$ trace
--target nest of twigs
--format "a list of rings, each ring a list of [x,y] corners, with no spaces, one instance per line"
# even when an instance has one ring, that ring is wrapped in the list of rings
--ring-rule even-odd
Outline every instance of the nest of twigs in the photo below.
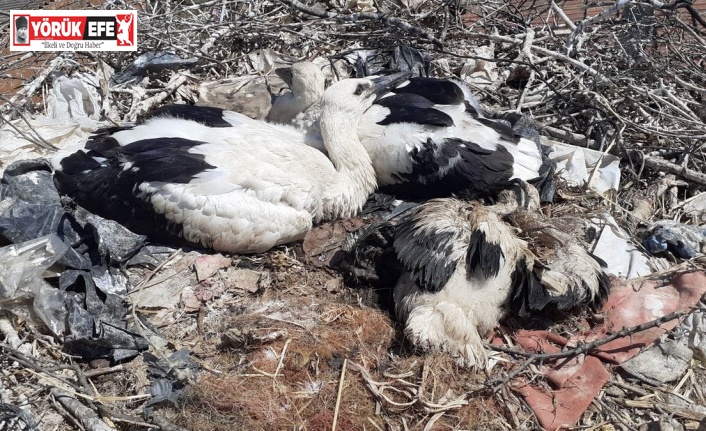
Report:
[[[622,185],[613,199],[583,197],[584,190],[562,190],[555,212],[573,213],[607,207],[630,233],[646,221],[660,219],[695,222],[681,210],[683,203],[704,192],[706,183],[706,23],[696,4],[679,0],[672,4],[622,2],[596,7],[577,2],[483,2],[415,0],[301,1],[294,0],[121,1],[61,4],[67,8],[137,9],[139,49],[134,53],[4,53],[0,68],[7,81],[0,111],[3,124],[44,111],[43,95],[55,73],[89,72],[106,78],[129,67],[139,54],[163,50],[193,61],[188,68],[149,71],[141,80],[101,87],[103,116],[117,123],[134,120],[164,103],[197,103],[201,83],[242,76],[269,76],[277,63],[323,57],[335,63],[354,50],[389,50],[403,42],[429,55],[433,75],[462,77],[473,87],[484,105],[498,113],[519,112],[531,118],[544,138],[586,147],[622,158]],[[303,266],[289,249],[273,251],[264,258],[243,259],[244,266],[271,273],[268,285],[232,295],[194,312],[176,314],[162,327],[171,343],[163,349],[191,348],[202,371],[199,376],[185,376],[188,388],[176,404],[144,405],[148,386],[142,361],[125,364],[81,364],[61,351],[60,345],[27,321],[1,313],[0,374],[0,425],[28,429],[295,429],[534,429],[538,426],[529,409],[507,388],[490,388],[483,373],[468,373],[443,356],[418,356],[404,344],[400,330],[386,312],[360,304],[358,295],[341,285],[340,277],[325,268]],[[592,429],[602,423],[626,429],[674,414],[689,430],[700,420],[694,410],[677,409],[668,388],[654,388],[626,382],[617,374],[605,396],[590,407],[581,424]],[[692,385],[680,382],[674,393],[704,384],[703,366],[687,376]],[[493,372],[507,374],[513,356],[498,354],[501,364]],[[706,403],[701,389],[688,394],[700,404]],[[39,155],[51,154],[37,138]],[[4,33],[1,42],[9,47],[9,34]],[[153,272],[138,275],[145,280],[155,276]]]

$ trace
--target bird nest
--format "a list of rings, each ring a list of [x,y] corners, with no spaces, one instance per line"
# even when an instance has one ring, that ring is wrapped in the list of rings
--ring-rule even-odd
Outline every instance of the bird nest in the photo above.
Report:
[[[621,159],[621,185],[612,195],[594,196],[586,186],[560,184],[556,203],[542,208],[547,216],[610,213],[631,236],[656,219],[703,225],[704,214],[685,210],[687,202],[704,201],[706,185],[706,21],[695,3],[626,2],[597,6],[574,2],[482,2],[414,0],[306,1],[289,0],[145,1],[62,3],[61,8],[137,9],[139,47],[137,53],[3,53],[2,72],[6,81],[1,111],[3,127],[29,126],[28,139],[36,144],[33,148],[14,149],[0,160],[3,170],[14,159],[50,155],[52,143],[31,121],[46,112],[46,96],[58,76],[95,77],[101,117],[118,124],[135,120],[165,103],[220,103],[261,119],[282,85],[271,72],[280,65],[303,59],[333,63],[339,75],[352,73],[345,57],[356,52],[385,52],[404,42],[429,56],[433,76],[462,78],[478,94],[483,104],[498,113],[519,112],[531,118],[544,139],[588,148]],[[513,337],[513,328],[542,328],[567,339],[592,327],[598,317],[587,313],[529,322],[509,321],[493,335],[494,343],[506,345],[494,353],[489,370],[472,372],[459,367],[444,355],[412,351],[388,310],[378,307],[384,293],[351,287],[332,266],[346,235],[366,223],[365,217],[321,226],[301,244],[252,257],[209,255],[176,251],[156,266],[130,269],[130,318],[150,335],[150,354],[121,364],[98,360],[86,362],[64,352],[61,342],[29,317],[7,314],[0,303],[0,377],[0,424],[21,429],[276,429],[537,429],[540,425],[516,379],[552,388],[540,365],[560,357],[527,354]],[[599,396],[590,401],[576,427],[632,429],[651,422],[693,429],[704,426],[706,374],[700,357],[675,381],[657,384],[614,370]],[[701,258],[683,259],[666,253],[670,268],[656,275],[668,281],[678,271],[703,269]],[[623,329],[622,338],[656,327],[682,314]],[[580,355],[615,335],[607,336],[563,349]],[[141,54],[149,66],[137,69],[134,62]],[[155,387],[156,375],[170,388]],[[9,47],[9,34],[3,34],[2,44]],[[174,280],[183,282],[173,295]]]

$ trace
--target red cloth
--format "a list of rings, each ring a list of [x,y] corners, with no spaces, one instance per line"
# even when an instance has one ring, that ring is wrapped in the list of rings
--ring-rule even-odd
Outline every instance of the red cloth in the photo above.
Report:
[[[561,359],[545,365],[540,368],[551,387],[531,385],[522,378],[516,378],[511,387],[520,393],[534,412],[543,428],[550,431],[573,425],[577,422],[610,377],[610,372],[601,360],[614,365],[618,365],[637,355],[642,349],[651,345],[663,334],[675,328],[681,319],[675,319],[659,326],[614,340],[598,348],[596,352],[569,360]],[[609,297],[602,310],[605,316],[604,323],[587,332],[568,339],[546,331],[520,331],[516,336],[518,343],[529,351],[549,353],[558,352],[567,344],[571,346],[604,338],[624,328],[638,325],[652,321],[675,311],[688,311],[698,303],[706,291],[706,272],[692,272],[675,275],[668,285],[657,281],[625,281],[613,279]]]

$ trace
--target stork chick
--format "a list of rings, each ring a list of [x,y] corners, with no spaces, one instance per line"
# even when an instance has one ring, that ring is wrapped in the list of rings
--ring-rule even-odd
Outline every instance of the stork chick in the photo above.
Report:
[[[547,218],[538,211],[539,196],[536,188],[521,182],[514,187],[501,192],[495,205],[484,207],[478,201],[468,202],[450,198],[431,200],[418,206],[398,223],[384,221],[360,230],[354,243],[346,245],[347,256],[342,266],[353,278],[383,289],[394,285],[394,304],[397,317],[404,325],[406,335],[413,345],[421,348],[448,352],[461,366],[484,367],[487,355],[482,345],[482,335],[498,324],[502,317],[512,314],[523,317],[553,309],[566,310],[586,305],[599,306],[607,295],[609,284],[599,260],[589,253],[577,238],[581,227],[581,219]]]
[[[297,88],[297,92],[289,91],[279,96],[276,100],[267,116],[267,120],[274,123],[280,123],[285,124],[289,122],[298,115],[308,110],[312,105],[317,104],[323,95],[325,86],[325,79],[323,74],[320,69],[312,63],[308,62],[299,62],[287,68],[279,68],[275,71],[286,84],[291,88]]]
[[[361,142],[371,156],[379,183],[385,192],[412,198],[441,197],[464,191],[474,197],[492,196],[512,185],[515,180],[528,181],[540,188],[543,200],[552,200],[554,163],[547,158],[537,140],[519,136],[508,122],[486,118],[479,104],[465,84],[456,80],[415,77],[392,89],[365,112],[357,129]],[[307,131],[309,145],[320,148],[320,142],[316,139],[320,107],[313,101],[323,90],[323,72],[307,63],[296,63],[288,72],[278,68],[277,73],[289,84],[291,92],[275,100],[269,120],[285,124],[290,124]],[[309,108],[297,112],[303,105]]]
[[[132,230],[160,242],[211,248],[219,251],[249,253],[263,252],[274,246],[302,239],[313,223],[355,215],[377,185],[370,157],[360,143],[356,130],[359,119],[381,93],[409,75],[398,74],[394,76],[340,81],[325,91],[321,100],[321,135],[329,157],[303,144],[305,135],[295,129],[255,120],[236,113],[208,108],[195,109],[196,119],[187,108],[179,117],[164,115],[151,118],[141,125],[119,127],[102,131],[91,137],[84,148],[70,155],[60,154],[53,160],[56,188],[90,211],[117,221]],[[218,112],[222,118],[213,118]]]
[[[501,192],[498,204],[486,207],[476,201],[466,202],[451,198],[431,200],[414,209],[412,213],[398,225],[394,243],[395,250],[404,270],[394,289],[396,315],[404,325],[406,337],[417,347],[448,352],[460,365],[483,368],[488,358],[482,343],[483,335],[498,324],[507,311],[505,305],[514,290],[537,289],[537,281],[531,274],[534,262],[526,242],[518,238],[511,227],[502,220],[503,216],[518,210],[518,200],[514,197],[515,189]]]

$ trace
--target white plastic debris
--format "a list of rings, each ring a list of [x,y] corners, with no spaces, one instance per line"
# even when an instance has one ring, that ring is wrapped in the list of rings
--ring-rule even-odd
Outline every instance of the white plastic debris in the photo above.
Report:
[[[701,224],[706,223],[706,191],[694,196],[686,201],[682,204],[682,208],[685,214],[692,219],[692,224]]]
[[[582,187],[586,185],[600,195],[604,195],[611,190],[615,191],[619,190],[620,179],[619,158],[613,155],[579,147],[554,142],[551,146],[551,151],[549,157],[557,163],[556,172],[572,187]]]
[[[47,114],[50,118],[64,122],[70,121],[77,122],[87,118],[94,120],[98,120],[100,116],[100,98],[96,89],[99,87],[98,78],[88,74],[83,74],[78,77],[70,77],[62,75],[54,79],[53,84],[46,99],[47,103]]]
[[[619,227],[613,217],[606,213],[600,218],[591,219],[600,235],[594,246],[593,253],[607,263],[607,272],[616,276],[630,279],[648,275],[657,270],[664,269],[668,266],[664,264],[662,259],[649,257],[641,251],[631,242],[629,234]]]
[[[689,348],[693,351],[696,358],[703,362],[706,361],[706,310],[705,312],[706,302],[702,301],[701,308],[694,311],[685,318],[675,332],[675,339],[682,341],[686,340]]]
[[[108,126],[112,123],[97,121],[100,117],[100,98],[97,91],[98,78],[89,74],[82,74],[72,78],[62,75],[54,79],[52,87],[46,97],[47,114],[15,120],[0,127],[0,176],[7,165],[15,161],[46,156],[47,152],[35,143],[43,140],[60,149],[69,149],[73,152],[83,146],[91,133],[100,128]]]
[[[37,316],[54,334],[58,335],[64,332],[65,311],[63,297],[58,289],[54,289],[43,280],[42,275],[48,267],[54,264],[70,248],[57,236],[52,234],[37,239],[0,248],[0,309],[4,309],[27,318]],[[28,301],[33,305],[28,307]]]

